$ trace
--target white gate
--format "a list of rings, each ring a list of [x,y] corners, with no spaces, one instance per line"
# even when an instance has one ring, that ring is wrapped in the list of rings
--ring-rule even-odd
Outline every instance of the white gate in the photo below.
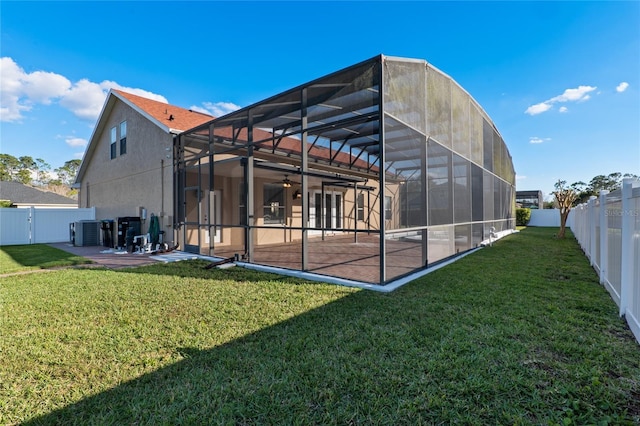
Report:
[[[0,208],[0,245],[14,245],[29,244],[31,239],[30,225],[31,209],[5,208]]]
[[[95,208],[67,208],[32,208],[0,208],[0,245],[9,245],[32,244],[60,242],[70,241],[70,223],[83,220],[95,220]]]

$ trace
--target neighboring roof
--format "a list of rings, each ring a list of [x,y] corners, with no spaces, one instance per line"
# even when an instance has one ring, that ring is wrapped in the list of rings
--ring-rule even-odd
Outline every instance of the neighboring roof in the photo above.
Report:
[[[517,189],[516,194],[517,197],[522,196],[537,196],[542,195],[542,191],[538,190],[518,190]]]
[[[100,114],[86,150],[76,177],[76,183],[81,182],[87,166],[86,161],[93,153],[98,142],[97,138],[101,135],[106,123],[103,119],[111,112],[117,101],[122,102],[130,107],[145,117],[151,122],[168,134],[178,134],[186,130],[207,122],[213,119],[213,116],[162,102],[150,99],[119,90],[112,89],[108,94],[102,110]]]
[[[69,205],[69,207],[73,207],[77,206],[78,201],[55,193],[41,190],[23,184],[18,182],[6,181],[0,181],[0,199],[10,201],[15,205]]]

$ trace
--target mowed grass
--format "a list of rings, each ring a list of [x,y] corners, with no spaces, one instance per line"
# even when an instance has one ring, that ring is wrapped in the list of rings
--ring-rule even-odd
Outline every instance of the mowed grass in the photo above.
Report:
[[[101,270],[67,270],[0,279],[2,342],[0,358],[0,424],[286,424],[638,424],[640,420],[640,348],[573,238],[554,240],[555,229],[529,228],[411,283],[389,295],[309,282],[233,268],[226,270],[203,270],[204,263],[196,261],[150,266],[118,272]]]
[[[87,259],[44,244],[36,244],[32,245],[0,246],[0,274],[5,274],[38,269],[45,269],[86,264],[92,262]]]

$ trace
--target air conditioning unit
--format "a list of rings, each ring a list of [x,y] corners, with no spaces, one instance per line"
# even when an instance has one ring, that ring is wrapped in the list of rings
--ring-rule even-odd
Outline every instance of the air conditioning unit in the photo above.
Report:
[[[100,245],[100,239],[101,221],[94,221],[86,220],[84,221],[75,222],[75,231],[74,246],[96,246]]]

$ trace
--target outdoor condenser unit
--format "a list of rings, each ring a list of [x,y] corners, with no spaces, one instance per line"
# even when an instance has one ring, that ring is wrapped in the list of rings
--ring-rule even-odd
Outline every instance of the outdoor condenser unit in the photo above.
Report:
[[[75,222],[75,235],[74,246],[95,246],[100,245],[100,239],[101,221],[94,221],[86,220],[84,221]]]

